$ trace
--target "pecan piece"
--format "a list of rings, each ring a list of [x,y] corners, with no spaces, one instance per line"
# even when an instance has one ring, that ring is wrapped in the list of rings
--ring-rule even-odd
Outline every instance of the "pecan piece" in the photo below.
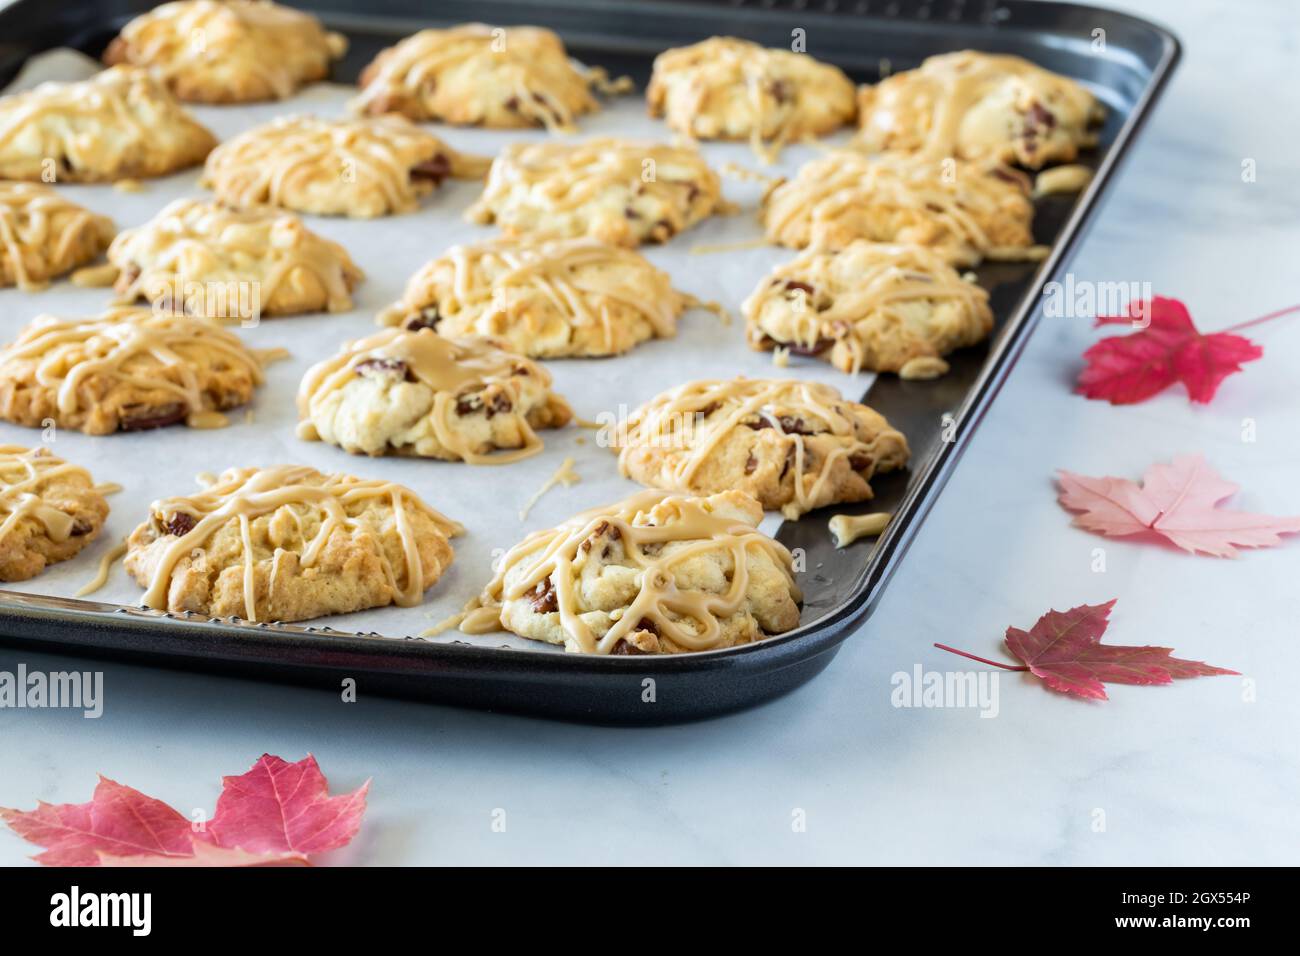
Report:
[[[149,430],[164,427],[184,421],[188,414],[188,406],[184,403],[179,402],[161,406],[131,406],[124,409],[119,424],[119,430],[126,432]]]
[[[196,517],[186,512],[178,511],[168,516],[163,523],[163,529],[168,535],[182,537],[192,531],[197,523]]]
[[[437,153],[429,159],[416,164],[410,168],[410,178],[415,179],[425,179],[431,181],[436,187],[452,175],[452,166],[448,157],[441,153]]]
[[[537,584],[528,595],[531,608],[538,613],[550,613],[558,611],[558,602],[554,585],[549,576]]]

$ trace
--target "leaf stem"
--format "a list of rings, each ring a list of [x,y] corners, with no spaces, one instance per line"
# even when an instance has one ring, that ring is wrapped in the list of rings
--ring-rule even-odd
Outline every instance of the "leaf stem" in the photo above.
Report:
[[[1228,327],[1221,331],[1228,332],[1234,332],[1264,323],[1280,317],[1300,311],[1300,303],[1286,308],[1275,311],[1254,319]]]
[[[1028,670],[1028,666],[1015,666],[1002,663],[985,658],[939,643],[934,643],[935,647],[948,652],[982,663],[1001,668],[1006,670],[1023,672]]]

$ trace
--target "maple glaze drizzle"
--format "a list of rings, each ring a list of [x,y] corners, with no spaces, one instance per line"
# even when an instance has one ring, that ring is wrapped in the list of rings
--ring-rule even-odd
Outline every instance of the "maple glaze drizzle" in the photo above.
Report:
[[[311,422],[313,411],[332,393],[342,388],[357,376],[359,365],[373,360],[401,362],[405,374],[424,384],[434,392],[433,406],[428,415],[439,443],[472,464],[505,464],[539,453],[544,445],[522,413],[522,378],[530,379],[549,389],[551,374],[538,364],[497,347],[491,340],[470,338],[449,340],[428,329],[409,331],[392,327],[369,337],[345,344],[337,355],[314,366],[303,376],[296,402],[300,416],[299,437],[312,441],[320,438]],[[518,424],[525,438],[523,447],[481,454],[455,425],[458,392],[481,389],[485,384],[495,384],[509,392],[512,408],[519,411]]]
[[[507,95],[512,111],[538,122],[551,132],[573,132],[575,117],[598,109],[590,88],[621,92],[631,87],[631,80],[609,81],[603,69],[578,70],[569,60],[561,39],[550,30],[534,27],[494,28],[474,22],[443,30],[424,29],[382,52],[367,70],[361,93],[348,106],[356,112],[379,110],[395,92],[398,100],[416,100],[427,115],[437,118],[434,100],[439,84],[447,82],[446,74],[475,77],[479,86],[491,79],[508,82]]]
[[[131,302],[138,298],[151,299],[161,291],[170,291],[174,282],[203,277],[210,279],[256,280],[263,303],[270,303],[282,282],[301,281],[304,274],[313,278],[326,293],[328,311],[342,311],[351,307],[350,288],[363,277],[342,246],[310,232],[298,217],[273,209],[234,210],[201,200],[181,199],[168,204],[150,223],[121,232],[110,246],[107,254],[111,263],[124,272],[133,269],[136,277],[118,291],[119,302]]]
[[[447,160],[449,176],[474,179],[484,173],[489,161],[458,153],[434,136],[399,115],[331,120],[304,115],[286,116],[244,132],[220,144],[208,157],[200,184],[213,188],[223,204],[242,206],[272,205],[290,207],[294,192],[318,184],[339,192],[354,184],[370,185],[379,191],[391,211],[406,211],[414,208],[420,191],[415,184],[430,182],[412,175],[412,169],[441,155]]]
[[[949,261],[973,263],[981,257],[998,260],[1037,260],[1047,255],[1045,246],[996,246],[979,222],[978,212],[994,222],[1010,216],[1006,201],[1009,197],[1023,204],[1023,220],[1026,236],[1032,213],[1023,176],[1001,168],[973,166],[952,158],[937,162],[894,154],[871,157],[852,150],[834,150],[802,167],[794,179],[777,183],[763,198],[763,220],[768,236],[778,242],[797,220],[807,219],[809,235],[800,245],[817,245],[819,227],[832,226],[839,218],[867,207],[887,212],[895,210],[916,215],[917,221],[896,229],[894,236],[859,235],[852,238],[911,243],[910,232],[917,232],[917,243],[939,250]],[[953,163],[953,176],[945,178],[941,163]]]
[[[118,307],[92,318],[61,319],[49,315],[39,316],[23,330],[17,341],[0,352],[0,370],[14,363],[35,362],[37,382],[45,386],[57,385],[57,407],[62,414],[71,415],[90,402],[89,390],[82,386],[93,376],[104,376],[142,390],[166,392],[184,405],[191,417],[210,412],[194,365],[209,367],[219,363],[245,370],[254,386],[263,383],[262,359],[233,334],[210,320],[134,307]],[[170,370],[181,380],[175,381],[160,373]]]
[[[586,653],[609,654],[620,640],[647,621],[653,623],[660,636],[692,652],[715,648],[723,636],[717,619],[737,613],[745,604],[749,581],[748,552],[763,552],[782,571],[794,601],[802,600],[793,575],[793,557],[785,547],[743,519],[718,513],[709,499],[649,489],[615,504],[582,512],[555,528],[531,533],[501,559],[499,571],[477,599],[471,602],[458,626],[465,633],[480,634],[502,629],[501,612],[505,602],[522,599],[547,579],[554,589],[561,625],[571,649]],[[626,558],[638,571],[638,594],[609,630],[598,636],[580,614],[575,589],[581,563],[587,559],[582,544],[602,531],[620,536]],[[732,571],[727,591],[719,595],[678,586],[676,566],[693,557],[718,551],[726,552]],[[688,546],[671,550],[663,545],[686,542]],[[686,629],[682,621],[692,621],[699,630]]]
[[[920,245],[893,245],[857,240],[835,254],[813,249],[780,268],[743,303],[752,344],[759,344],[766,334],[759,323],[765,307],[772,301],[788,299],[794,282],[794,293],[803,297],[802,307],[791,310],[795,326],[794,344],[811,351],[827,338],[842,341],[851,353],[850,372],[859,373],[866,357],[867,343],[856,332],[857,324],[878,315],[905,327],[908,322],[898,310],[910,303],[956,301],[970,315],[988,314],[988,293],[973,282],[967,281],[933,250]],[[852,256],[851,261],[864,265],[851,286],[845,287],[835,274],[836,256]],[[818,308],[801,285],[835,291],[825,308]]]
[[[964,51],[927,58],[917,70],[906,71],[862,92],[864,137],[873,126],[886,136],[907,129],[922,103],[930,106],[917,155],[933,159],[949,157],[1008,159],[999,152],[1009,136],[1002,117],[994,112],[983,118],[984,126],[969,127],[973,106],[1010,82],[1022,85],[1015,98],[1017,108],[1026,111],[1038,102],[1032,83],[1047,91],[1047,98],[1066,119],[1078,126],[1081,134],[1090,120],[1099,116],[1100,108],[1092,94],[1073,80],[1043,69],[1020,57]]]
[[[22,291],[34,291],[42,287],[42,281],[31,279],[23,247],[50,247],[44,257],[52,268],[60,263],[72,263],[76,248],[90,232],[107,244],[114,231],[113,222],[65,199],[56,191],[42,184],[19,182],[0,182],[0,246],[4,258],[10,263],[17,287]],[[103,249],[101,244],[93,252]]]
[[[396,595],[395,603],[406,608],[420,603],[426,584],[418,545],[407,509],[426,515],[442,534],[452,538],[464,532],[462,526],[429,507],[414,492],[393,482],[363,479],[341,474],[324,474],[306,466],[280,466],[268,468],[228,469],[197,494],[159,499],[150,508],[154,528],[163,536],[170,517],[181,512],[195,521],[191,528],[167,544],[154,567],[143,600],[148,607],[161,610],[167,607],[167,593],[177,562],[207,545],[208,541],[232,519],[238,520],[243,547],[243,588],[246,620],[257,622],[255,576],[257,558],[251,536],[251,521],[289,506],[289,522],[300,538],[300,563],[304,569],[315,565],[336,529],[351,534],[368,528],[349,512],[369,500],[384,499],[392,509],[394,526],[400,539],[404,559],[400,568],[395,568],[382,549],[377,549],[386,582]],[[310,526],[298,505],[318,512],[319,524],[308,538]]]
[[[131,61],[146,67],[168,82],[209,62],[227,64],[234,57],[241,73],[250,73],[262,80],[278,100],[294,94],[300,73],[326,73],[330,60],[342,57],[348,43],[342,35],[325,31],[317,18],[278,4],[237,0],[190,0],[166,3],[131,20],[123,27],[117,43],[128,45]],[[203,38],[199,47],[195,37]]]
[[[510,318],[513,302],[535,297],[551,302],[576,325],[602,327],[606,350],[615,349],[615,338],[606,301],[640,312],[659,338],[675,336],[677,315],[693,300],[672,288],[670,278],[634,251],[588,238],[548,241],[504,239],[451,248],[444,257],[428,264],[409,281],[404,299],[380,315],[381,323],[398,324],[428,305],[431,293],[440,293],[449,283],[451,295],[439,294],[436,303],[439,317],[457,326],[472,325],[475,332],[493,335],[498,317]],[[599,312],[591,307],[589,296],[602,300]]]
[[[791,439],[794,455],[792,463],[794,500],[788,508],[793,517],[815,506],[837,460],[865,453],[878,463],[881,450],[857,438],[853,419],[836,408],[846,403],[836,389],[823,384],[784,379],[762,380],[739,378],[728,380],[698,380],[668,390],[637,409],[628,419],[626,439],[619,452],[620,473],[630,476],[629,458],[637,449],[656,448],[685,450],[673,467],[673,488],[692,489],[695,475],[734,428],[759,421]],[[815,431],[853,440],[828,449],[814,477],[806,471],[808,458],[803,435],[784,431],[777,407],[796,409],[806,424],[823,426]],[[900,452],[906,457],[905,441]]]
[[[663,116],[668,110],[674,87],[684,88],[687,97],[679,104],[689,119],[707,110],[710,93],[743,88],[751,119],[749,147],[763,162],[773,162],[785,145],[809,134],[804,122],[806,111],[815,104],[830,112],[832,97],[819,87],[823,84],[843,96],[841,123],[850,121],[855,113],[854,86],[838,68],[818,62],[804,53],[763,47],[759,44],[731,37],[715,38],[690,46],[668,50],[656,56],[651,81],[646,94],[652,116]],[[687,128],[673,127],[686,136],[695,135],[688,120]],[[776,119],[771,137],[763,135],[771,119]],[[804,99],[804,86],[816,93]],[[810,74],[803,77],[797,75],[802,68]]]
[[[61,544],[72,535],[75,519],[63,509],[46,504],[41,491],[55,478],[66,477],[78,479],[89,489],[96,487],[87,469],[66,462],[43,447],[30,449],[17,445],[0,445],[0,517],[0,541],[4,541],[22,519],[31,518],[40,523],[51,540]]]

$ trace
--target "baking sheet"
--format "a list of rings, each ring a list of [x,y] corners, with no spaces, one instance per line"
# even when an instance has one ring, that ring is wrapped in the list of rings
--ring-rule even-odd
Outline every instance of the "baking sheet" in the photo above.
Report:
[[[619,476],[615,452],[598,445],[596,431],[575,426],[541,433],[543,453],[512,465],[482,466],[426,460],[353,456],[331,445],[296,439],[295,392],[307,367],[336,352],[342,342],[374,333],[374,314],[398,298],[412,272],[453,245],[491,238],[497,229],[465,223],[462,212],[479,196],[480,184],[452,180],[423,201],[415,213],[369,220],[303,216],[310,228],[342,244],[365,273],[351,312],[267,318],[254,328],[234,328],[254,348],[284,347],[292,358],[271,365],[250,406],[230,412],[231,427],[208,431],[179,427],[95,437],[60,429],[49,446],[60,456],[90,469],[96,481],[122,484],[101,537],[80,555],[8,590],[71,598],[95,574],[101,557],[145,518],[153,499],[197,490],[196,475],[232,467],[295,464],[400,482],[467,529],[454,541],[455,563],[416,608],[391,607],[317,620],[338,630],[411,637],[459,611],[491,577],[493,560],[531,531],[551,526],[582,509],[618,500],[641,487]],[[698,253],[692,247],[741,244],[762,238],[756,212],[762,185],[724,176],[724,196],[741,207],[737,215],[711,218],[666,243],[640,250],[684,291],[721,304],[732,314],[730,326],[703,309],[684,314],[676,338],[649,342],[618,358],[548,360],[557,391],[568,399],[578,417],[590,420],[626,413],[666,388],[697,378],[794,377],[833,384],[851,399],[860,399],[874,379],[869,373],[848,376],[815,359],[791,355],[788,369],[776,368],[769,353],[749,350],[738,306],[773,267],[794,257],[795,251],[767,246]],[[127,193],[106,185],[58,185],[70,199],[113,218],[119,229],[140,225],[177,197],[208,197],[196,169],[145,182],[143,192]],[[189,107],[222,140],[276,117],[297,112],[342,117],[354,87],[319,83],[282,102],[244,106]],[[111,289],[80,289],[64,279],[37,293],[0,289],[0,334],[7,343],[37,314],[95,315],[109,305]],[[671,141],[665,124],[648,118],[640,92],[606,101],[604,111],[581,120],[575,139],[604,136]],[[848,139],[844,131],[816,146],[792,146],[771,166],[762,166],[745,144],[701,144],[702,151],[716,172],[728,162],[769,175],[790,175],[827,145]],[[96,72],[97,64],[75,51],[59,50],[33,58],[6,93],[49,79],[82,79]],[[511,141],[548,139],[545,131],[492,131],[423,124],[457,150],[491,156]],[[87,599],[138,606],[142,591],[117,562],[104,587]],[[558,648],[500,633],[471,638],[451,629],[432,639],[559,652]],[[548,491],[521,522],[519,512],[569,456],[581,483]],[[0,422],[0,440],[34,447],[43,438],[40,431]],[[774,534],[782,519],[769,513],[762,529]],[[824,526],[832,508],[803,519]],[[843,573],[861,572],[857,561]]]

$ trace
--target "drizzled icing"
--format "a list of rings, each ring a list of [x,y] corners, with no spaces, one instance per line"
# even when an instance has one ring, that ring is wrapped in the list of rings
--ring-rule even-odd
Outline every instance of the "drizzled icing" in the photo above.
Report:
[[[228,469],[197,494],[160,499],[151,504],[151,527],[157,538],[168,534],[167,526],[177,514],[187,515],[194,525],[165,545],[153,563],[143,600],[147,607],[166,610],[170,582],[178,563],[207,545],[214,535],[231,521],[238,522],[242,544],[244,610],[247,621],[259,621],[256,605],[256,567],[259,560],[274,562],[282,549],[298,551],[300,567],[309,568],[315,565],[335,531],[353,534],[371,530],[359,517],[366,503],[378,500],[390,506],[404,559],[396,568],[381,547],[378,551],[386,583],[396,596],[395,603],[406,608],[418,604],[427,585],[418,543],[410,518],[412,511],[427,516],[440,533],[451,538],[464,532],[462,526],[429,507],[414,492],[396,483],[337,474],[323,474],[307,466],[279,466],[268,468]],[[252,536],[252,521],[287,507],[284,533],[294,540],[264,545],[259,558]],[[434,579],[443,569],[435,568]]]
[[[625,436],[614,436],[621,473],[628,477],[630,457],[645,449],[672,450],[671,486],[683,490],[715,490],[696,487],[698,472],[733,430],[739,427],[772,428],[789,439],[792,447],[793,499],[785,509],[792,518],[818,505],[826,487],[838,459],[868,456],[871,469],[902,466],[908,455],[905,439],[874,412],[864,409],[882,427],[878,433],[859,438],[859,422],[844,410],[849,403],[830,385],[786,379],[767,380],[738,378],[730,380],[699,380],[670,389],[640,407],[629,417]],[[824,451],[815,474],[807,469],[811,459],[804,438],[825,434],[842,440]],[[798,418],[799,430],[787,430],[784,418]]]
[[[105,70],[86,81],[68,83],[46,82],[28,91],[0,98],[0,176],[38,180],[46,170],[43,162],[49,158],[60,162],[55,172],[60,180],[96,180],[161,174],[202,160],[215,143],[213,135],[180,106],[160,82],[143,69],[119,66]]]
[[[957,346],[973,344],[993,327],[987,292],[952,269],[937,252],[919,245],[890,245],[857,240],[836,253],[813,250],[778,268],[743,304],[749,339],[754,348],[766,348],[771,340],[819,353],[831,339],[847,351],[843,361],[836,355],[836,365],[855,375],[868,362],[875,371],[896,360],[900,365],[932,348],[943,353]],[[933,314],[924,326],[905,310],[920,302],[934,308],[947,301],[958,308],[946,326]],[[779,330],[770,326],[765,311],[782,324]]]
[[[300,115],[279,118],[229,139],[212,152],[205,166],[202,183],[214,189],[220,203],[237,206],[273,205],[310,212],[369,216],[414,210],[419,196],[433,190],[435,181],[448,176],[474,178],[486,171],[487,161],[457,153],[433,135],[398,115],[335,120]],[[419,166],[430,163],[440,164],[426,176],[419,175]]]
[[[853,239],[919,244],[932,247],[952,263],[974,265],[981,259],[1040,259],[1047,253],[1044,247],[1032,245],[1030,226],[1034,210],[1027,197],[1029,188],[1023,175],[1001,167],[977,166],[949,158],[939,162],[900,155],[872,157],[850,150],[835,150],[801,168],[795,179],[776,184],[763,199],[763,219],[768,237],[782,245],[841,247]]]
[[[77,480],[88,489],[94,489],[93,479],[85,469],[67,462],[43,448],[29,449],[22,446],[6,444],[0,446],[0,541],[4,540],[23,519],[30,518],[40,523],[51,540],[60,543],[67,541],[72,534],[75,518],[63,509],[46,504],[42,494],[51,482],[59,478]]]
[[[1078,145],[1091,145],[1095,138],[1087,132],[1090,123],[1100,119],[1102,110],[1092,94],[1076,82],[1016,56],[965,51],[928,58],[919,69],[903,72],[861,92],[861,143],[871,149],[911,149],[931,159],[953,156],[971,159],[1018,160],[1037,167],[1044,158],[1073,159]],[[1060,134],[1050,157],[1039,157],[1039,136]],[[1023,117],[1019,127],[1009,125],[1008,115]]]
[[[381,314],[380,322],[395,325],[420,316],[422,309],[435,305],[438,331],[449,335],[473,333],[502,335],[522,352],[530,351],[528,343],[547,331],[541,321],[545,313],[553,310],[567,318],[573,327],[600,328],[606,353],[625,348],[610,319],[609,304],[629,309],[644,318],[658,338],[675,336],[677,316],[693,300],[672,288],[670,277],[633,251],[590,239],[543,241],[525,239],[506,239],[454,247],[441,258],[428,263],[409,281],[403,300]]]
[[[314,281],[324,293],[328,311],[344,311],[352,307],[350,290],[363,276],[343,247],[308,230],[296,216],[270,209],[231,210],[209,202],[181,198],[171,203],[147,224],[121,232],[108,249],[108,259],[121,273],[116,290],[121,301],[129,302],[139,298],[152,299],[161,292],[170,293],[175,283],[210,281],[256,281],[264,310],[277,312],[277,293],[285,286],[282,302],[298,306],[305,300],[293,288]]]
[[[483,223],[499,222],[510,232],[528,232],[540,238],[586,235],[631,246],[648,238],[665,239],[710,214],[731,209],[720,198],[720,180],[694,149],[597,137],[582,143],[517,143],[506,146],[491,165],[483,195],[465,214],[468,221]]]
[[[311,421],[314,411],[332,393],[343,388],[359,374],[359,368],[368,364],[391,369],[397,377],[422,383],[434,392],[433,403],[428,415],[439,443],[469,463],[480,464],[508,463],[539,453],[543,443],[526,420],[522,406],[524,382],[528,379],[546,389],[552,381],[550,373],[538,364],[500,348],[493,340],[477,338],[448,339],[426,329],[410,331],[392,327],[364,339],[346,343],[336,356],[316,364],[303,377],[296,400],[300,416],[299,436],[310,441],[320,439]],[[489,385],[499,386],[511,400],[508,411],[516,412],[525,443],[520,448],[483,454],[473,446],[464,431],[456,426],[459,401]]]
[[[108,245],[115,231],[112,221],[65,199],[53,189],[34,183],[0,182],[0,285],[9,277],[22,291],[34,291],[46,279],[94,257]]]
[[[324,78],[331,60],[343,56],[348,42],[339,34],[326,32],[315,17],[274,3],[239,0],[186,0],[164,4],[129,21],[105,53],[105,62],[129,62],[152,69],[184,99],[215,102],[289,97],[301,81]]]
[[[204,392],[209,372],[240,369],[254,386],[263,383],[262,359],[233,334],[208,319],[178,314],[160,313],[137,307],[117,307],[98,317],[63,319],[48,315],[39,316],[23,330],[17,341],[0,352],[0,376],[17,374],[14,369],[34,363],[36,384],[56,390],[56,406],[62,416],[75,416],[90,410],[96,402],[93,389],[86,386],[93,379],[107,378],[115,384],[144,392],[162,392],[183,405],[190,416],[213,411],[211,400]]]
[[[531,533],[502,557],[497,574],[467,610],[459,626],[465,633],[486,633],[502,628],[501,613],[506,602],[523,600],[543,582],[550,581],[568,650],[609,655],[627,635],[651,623],[660,637],[692,652],[718,647],[723,634],[718,620],[743,611],[749,598],[751,552],[762,553],[780,571],[795,603],[802,598],[794,579],[792,554],[782,545],[759,531],[748,517],[725,513],[716,500],[656,491],[643,491],[616,504],[583,512],[555,528]],[[603,635],[597,633],[581,615],[576,587],[582,563],[589,559],[591,549],[582,547],[590,538],[603,533],[621,538],[625,560],[638,571],[638,593]],[[726,592],[714,593],[678,585],[677,567],[685,561],[708,553],[725,553],[732,569]]]
[[[716,37],[690,46],[665,51],[657,57],[646,95],[651,116],[666,115],[670,126],[678,132],[707,139],[735,139],[748,132],[750,147],[764,161],[772,161],[786,143],[810,136],[825,134],[852,120],[856,112],[854,84],[836,67],[818,62],[806,54],[765,47],[732,37]]]
[[[465,24],[446,30],[425,29],[382,51],[361,76],[362,93],[349,106],[357,112],[400,112],[414,119],[437,119],[460,124],[468,123],[492,126],[518,126],[519,122],[502,122],[509,117],[530,121],[553,131],[572,132],[575,118],[598,108],[590,88],[625,89],[628,83],[610,84],[603,70],[580,71],[569,60],[561,39],[550,30],[534,27],[493,28],[483,24]]]

